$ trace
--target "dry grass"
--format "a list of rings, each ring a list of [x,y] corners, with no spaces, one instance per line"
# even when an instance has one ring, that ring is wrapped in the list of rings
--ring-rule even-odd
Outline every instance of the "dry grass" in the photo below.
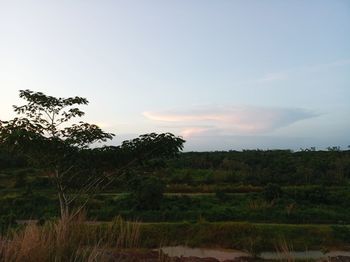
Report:
[[[119,218],[105,228],[86,226],[85,216],[81,215],[73,219],[72,217],[65,217],[53,222],[47,222],[44,226],[40,226],[33,224],[26,225],[23,229],[11,232],[6,236],[0,238],[0,261],[7,262],[20,262],[24,261],[33,262],[60,261],[86,261],[90,262],[97,261],[104,261],[108,260],[107,251],[112,249],[121,248],[130,248],[137,247],[139,242],[140,224],[133,222],[127,222]]]
[[[288,204],[285,209],[287,214],[288,215],[292,214],[295,210],[296,208],[296,204],[294,203],[290,203],[292,204]]]
[[[256,211],[268,209],[273,207],[275,203],[273,202],[275,201],[270,201],[270,202],[263,200],[250,200],[248,203],[248,209],[254,211]]]
[[[293,256],[292,255],[293,248],[291,244],[289,244],[285,239],[281,239],[276,245],[275,248],[277,253],[279,257],[279,261],[281,261],[294,262],[295,260]]]

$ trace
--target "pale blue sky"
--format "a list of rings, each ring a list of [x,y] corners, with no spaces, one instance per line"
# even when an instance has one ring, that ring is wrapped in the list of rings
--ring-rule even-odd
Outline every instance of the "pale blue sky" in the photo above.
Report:
[[[350,142],[350,0],[285,1],[215,0],[130,0],[118,1],[68,0],[64,1],[0,0],[0,119],[4,120],[13,116],[11,105],[20,103],[18,96],[18,89],[30,89],[57,96],[69,96],[78,95],[89,98],[90,103],[85,120],[100,124],[105,130],[116,133],[118,141],[148,132],[170,132],[184,136],[187,141],[185,150],[212,150],[254,148],[289,148],[296,149],[314,146],[321,148],[336,145],[345,148]]]

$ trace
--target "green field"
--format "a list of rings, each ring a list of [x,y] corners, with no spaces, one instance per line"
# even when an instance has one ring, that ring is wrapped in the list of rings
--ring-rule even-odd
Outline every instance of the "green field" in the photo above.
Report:
[[[85,208],[88,220],[101,223],[110,221],[119,216],[127,220],[143,222],[141,228],[141,242],[144,247],[155,247],[162,245],[216,246],[240,249],[256,248],[258,250],[273,250],[278,241],[287,240],[296,250],[317,249],[347,248],[350,242],[350,231],[348,227],[350,223],[350,188],[349,181],[350,151],[334,152],[330,151],[302,152],[295,153],[288,151],[247,151],[242,152],[184,153],[174,160],[170,160],[162,167],[141,175],[136,172],[120,176],[105,190],[94,195]],[[54,186],[44,172],[24,164],[20,167],[16,163],[2,168],[0,174],[0,209],[2,230],[7,229],[9,224],[16,225],[16,220],[34,219],[43,222],[59,217],[59,208]],[[153,177],[164,184],[164,192],[160,199],[152,200],[152,183],[141,195],[145,201],[154,204],[143,206],[128,185],[134,177]],[[84,200],[83,194],[80,201]]]

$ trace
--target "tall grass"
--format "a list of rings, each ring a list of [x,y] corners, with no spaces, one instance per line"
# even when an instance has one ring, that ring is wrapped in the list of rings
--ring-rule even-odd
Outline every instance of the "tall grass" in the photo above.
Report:
[[[292,254],[293,250],[293,246],[284,239],[281,239],[275,246],[276,252],[278,255],[280,261],[292,262],[296,261],[295,260]]]
[[[7,262],[20,262],[24,261],[33,262],[60,261],[106,261],[110,259],[109,255],[111,250],[122,248],[130,248],[137,247],[139,242],[140,224],[136,222],[127,222],[119,218],[104,227],[92,227],[86,224],[85,216],[81,215],[77,217],[65,217],[53,222],[49,222],[42,226],[31,224],[27,225],[22,229],[10,232],[7,235],[0,238],[0,261]]]
[[[255,200],[251,200],[248,202],[248,206],[247,206],[249,210],[254,211],[264,210],[272,208],[275,204],[275,201]]]

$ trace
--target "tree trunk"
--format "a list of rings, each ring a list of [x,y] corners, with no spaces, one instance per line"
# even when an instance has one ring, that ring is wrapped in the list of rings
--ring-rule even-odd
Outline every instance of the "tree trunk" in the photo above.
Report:
[[[56,187],[57,192],[59,201],[61,218],[64,218],[68,216],[69,214],[69,205],[63,189],[63,186],[61,182],[59,171],[56,169],[54,174]]]
[[[58,195],[60,207],[60,210],[61,218],[63,218],[69,215],[69,207],[66,201],[65,202],[65,197],[63,192],[58,191]]]

